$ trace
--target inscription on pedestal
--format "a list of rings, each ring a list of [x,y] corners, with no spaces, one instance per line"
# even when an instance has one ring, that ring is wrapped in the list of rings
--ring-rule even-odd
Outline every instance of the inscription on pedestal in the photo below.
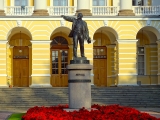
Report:
[[[85,74],[81,74],[77,73],[76,76],[85,76]]]
[[[89,60],[70,60],[70,64],[90,64]]]

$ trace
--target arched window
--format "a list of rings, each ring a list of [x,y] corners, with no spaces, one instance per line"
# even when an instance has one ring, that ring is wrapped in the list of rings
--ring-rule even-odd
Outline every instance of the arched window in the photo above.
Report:
[[[68,45],[68,42],[64,37],[58,36],[56,37],[55,37],[51,43],[51,46],[64,45]]]

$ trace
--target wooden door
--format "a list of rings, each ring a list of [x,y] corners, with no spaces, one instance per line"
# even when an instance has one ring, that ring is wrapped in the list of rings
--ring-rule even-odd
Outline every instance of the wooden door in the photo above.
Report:
[[[68,72],[66,68],[68,64],[68,50],[66,49],[67,50],[63,49],[58,49],[56,50],[54,49],[52,50],[51,51],[52,66],[51,73],[52,73],[51,78],[51,85],[57,87],[64,87],[68,86]]]
[[[28,87],[29,85],[29,60],[27,59],[13,59],[13,69],[14,67],[13,72],[13,86],[16,87]]]
[[[29,85],[29,50],[27,46],[15,46],[13,50],[13,86],[16,87],[28,87]]]
[[[94,72],[94,84],[97,86],[107,86],[107,61],[106,48],[102,48],[98,47],[99,48],[94,48],[94,59],[93,63],[94,69],[93,68]]]

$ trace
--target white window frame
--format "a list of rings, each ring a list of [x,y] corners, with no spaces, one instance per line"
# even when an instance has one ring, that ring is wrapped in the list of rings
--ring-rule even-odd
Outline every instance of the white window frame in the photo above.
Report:
[[[15,0],[11,0],[11,6],[15,6]],[[28,6],[30,6],[30,0],[28,0]]]
[[[53,0],[50,0],[50,6],[53,6]],[[70,0],[68,0],[68,6],[70,6]],[[76,1],[78,1],[76,0]],[[75,0],[74,1],[75,1]],[[74,2],[75,3],[75,2]],[[76,3],[77,3],[77,2]]]
[[[144,46],[137,46],[137,75],[142,76],[146,75],[146,47]],[[143,47],[144,49],[144,55],[143,53],[144,57],[144,75],[139,75],[138,72],[139,74],[138,69],[138,62],[139,64],[138,58],[139,52],[138,54],[138,49],[139,47]]]

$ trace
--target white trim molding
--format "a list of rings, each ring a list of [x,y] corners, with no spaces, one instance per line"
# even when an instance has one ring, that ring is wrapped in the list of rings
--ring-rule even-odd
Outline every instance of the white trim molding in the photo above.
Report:
[[[117,42],[123,44],[130,44],[135,43],[139,40],[138,39],[134,40],[130,39],[131,40],[118,39],[117,38]]]
[[[6,44],[8,41],[9,40],[0,40],[0,44]]]
[[[32,74],[31,76],[35,77],[33,76],[39,76],[50,77],[52,75],[48,74]]]
[[[0,76],[4,76],[3,77],[7,76],[7,74],[0,74]],[[4,69],[5,71],[7,70],[5,69]]]
[[[50,44],[51,42],[51,40],[31,40],[31,43],[34,44]]]

